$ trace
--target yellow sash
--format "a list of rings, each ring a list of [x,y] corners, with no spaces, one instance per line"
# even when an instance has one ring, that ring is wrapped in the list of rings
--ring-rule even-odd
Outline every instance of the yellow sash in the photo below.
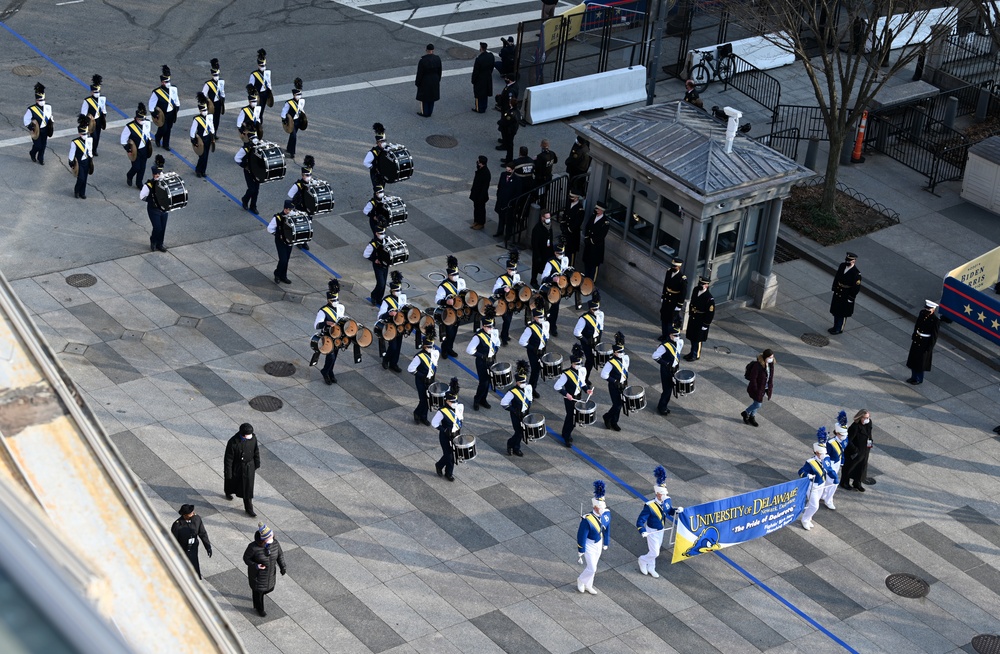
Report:
[[[442,414],[451,421],[453,425],[457,425],[457,421],[454,412],[450,408],[446,407],[442,407],[441,410]]]
[[[530,328],[535,334],[538,337],[539,341],[544,343],[544,339],[542,330],[541,326],[533,322],[530,326]]]
[[[298,107],[297,103],[293,100],[289,100],[288,103],[291,109],[291,112],[294,114],[298,112]],[[289,117],[286,113],[286,117],[294,118],[294,115],[290,116]]]
[[[586,517],[591,524],[598,530],[599,534],[603,535],[603,527],[599,519],[590,512]]]
[[[78,138],[73,140],[73,142],[77,149],[78,154],[78,158],[82,160],[86,155],[85,143],[84,143],[83,139]]]
[[[327,305],[322,308],[322,310],[329,318],[331,320],[335,322],[339,319],[338,318],[332,306]]]
[[[647,503],[653,510],[656,514],[658,518],[662,521],[664,517],[662,510],[658,502],[652,501]]]
[[[445,281],[440,285],[445,288],[446,292],[450,295],[457,295],[458,291],[454,284],[449,281]]]
[[[511,393],[521,402],[522,407],[527,408],[529,403],[526,400],[524,395],[521,390],[516,387],[511,389]]]
[[[45,121],[44,111],[36,105],[32,105],[31,108],[32,112],[36,115],[40,123]]]
[[[138,127],[134,121],[129,123],[129,126],[132,132],[138,137],[140,145],[146,140],[143,131]]]
[[[570,370],[566,370],[565,373],[568,379],[576,386],[577,390],[580,390],[579,379],[577,375],[574,371]]]
[[[207,135],[208,133],[207,121],[200,116],[196,116],[195,119],[202,129],[203,133]]]
[[[618,370],[622,383],[624,383],[627,378],[628,374],[624,369],[621,362],[617,358],[612,358],[610,362],[614,368]]]
[[[593,315],[588,312],[583,316],[586,321],[590,324],[596,334],[599,331],[596,319]]]
[[[430,356],[423,352],[420,352],[417,356],[427,368],[429,370],[433,370],[433,368]]]
[[[153,92],[158,96],[169,106],[170,104],[170,97],[169,92],[160,87]]]
[[[259,85],[258,90],[263,90],[264,86],[264,77],[260,71],[254,71],[252,74],[257,81]]]
[[[253,122],[256,122],[256,120],[253,109],[247,106],[244,106],[243,110],[247,118]]]
[[[815,469],[817,474],[824,478],[825,478],[825,471],[821,465],[815,459],[811,459],[807,462]]]
[[[561,274],[561,262],[556,259],[549,260],[549,264],[554,270],[554,274]]]
[[[218,99],[218,89],[217,84],[213,81],[215,80],[211,80],[206,83],[209,88],[211,93]]]
[[[390,310],[398,310],[398,302],[396,298],[390,295],[385,297],[384,300],[388,305]]]
[[[99,110],[99,104],[97,100],[91,96],[91,97],[86,98],[86,101],[90,107],[93,111],[93,115],[97,114]],[[92,115],[90,111],[88,111],[88,115]]]

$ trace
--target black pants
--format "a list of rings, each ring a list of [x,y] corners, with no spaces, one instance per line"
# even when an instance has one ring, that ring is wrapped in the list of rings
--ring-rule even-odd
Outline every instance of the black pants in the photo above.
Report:
[[[224,99],[216,99],[213,104],[214,105],[213,118],[213,124],[217,132],[220,127],[221,123],[220,122],[224,103]]]
[[[602,416],[607,419],[612,426],[618,426],[623,405],[622,388],[618,383],[609,381],[608,386],[611,404],[609,410]]]
[[[89,174],[90,160],[88,159],[78,160],[77,178],[74,188],[74,194],[84,198],[86,195],[87,182]]]
[[[507,440],[507,449],[516,452],[521,452],[521,444],[523,441],[523,430],[521,414],[517,412],[511,411],[510,416],[513,429],[513,435]]]
[[[454,351],[454,343],[457,337],[459,326],[457,323],[450,326],[444,326],[444,336],[442,340],[441,351],[442,349],[442,355],[450,356],[450,353]]]
[[[662,390],[660,398],[657,405],[657,411],[662,412],[668,410],[668,406],[673,392],[675,383],[674,378],[674,367],[661,365],[659,367]]]
[[[662,302],[660,309],[661,335],[663,339],[667,338],[671,328],[677,324],[678,320],[677,305],[671,302]]]
[[[421,420],[427,420],[428,416],[429,404],[427,394],[427,388],[429,383],[426,376],[418,373],[415,377],[415,385],[418,396],[418,404],[414,412],[414,416]]]
[[[385,181],[379,170],[379,164],[377,158],[369,170],[370,177],[373,189],[377,186],[385,186]]]
[[[501,131],[501,146],[506,149],[506,157],[504,161],[511,161],[514,159],[513,152],[515,136],[516,132],[507,132]]]
[[[529,383],[533,389],[537,389],[537,385],[541,368],[540,356],[537,350],[528,348],[527,353],[530,368]],[[537,392],[535,394],[537,397]]]
[[[839,332],[843,331],[844,327],[846,323],[847,317],[843,316],[838,316],[834,315],[834,323],[833,327],[834,331]]]
[[[841,476],[839,481],[840,485],[846,487],[853,479],[853,487],[857,488],[863,486],[864,481],[867,476],[867,466],[871,448],[863,447],[861,452],[855,455],[848,464],[846,462],[842,469]]]
[[[287,273],[289,260],[294,246],[285,243],[279,235],[275,233],[274,238],[278,261],[273,276],[280,280],[287,279]]]
[[[185,552],[187,557],[193,566],[200,580],[202,578],[200,567],[198,547],[197,541],[193,547]]]
[[[512,308],[508,308],[508,309],[501,318],[502,326],[500,336],[502,345],[506,345],[510,341],[509,330],[513,316],[513,312]]]
[[[371,303],[376,307],[379,307],[383,301],[387,277],[389,271],[388,267],[372,262],[373,271],[375,276],[375,285],[372,290],[370,296]]]
[[[247,190],[241,199],[244,207],[253,213],[258,213],[257,208],[257,201],[260,188],[260,184],[253,176],[249,168],[249,164],[244,160],[247,164],[243,171]]]
[[[264,612],[264,598],[267,593],[260,591],[252,590],[252,594],[254,609],[259,613]]]
[[[551,303],[549,313],[547,319],[550,325],[550,331],[557,331],[557,322],[559,314],[559,308],[562,300],[560,300],[553,303]]]
[[[478,225],[485,225],[486,221],[486,201],[474,201],[474,223]]]
[[[566,412],[566,417],[564,421],[562,432],[562,437],[565,443],[568,445],[572,443],[572,433],[575,426],[575,400],[568,400],[564,397],[563,399]]]
[[[323,367],[321,371],[324,378],[330,377],[332,375],[339,351],[336,347],[330,353],[326,355]]]
[[[485,113],[489,105],[489,95],[481,97],[475,97],[475,104],[474,109],[479,113]]]
[[[207,163],[211,147],[211,144],[214,137],[210,136],[205,136],[203,139],[204,149],[202,154],[198,157],[195,169],[196,173],[204,176],[207,172]]]
[[[434,105],[436,101],[421,101],[421,110],[420,114],[425,117],[429,117],[433,114]]]
[[[400,335],[395,338],[387,342],[386,355],[385,361],[388,366],[398,366],[402,343],[403,337]]]
[[[478,379],[478,384],[474,399],[474,405],[478,405],[488,401],[488,397],[490,389],[489,370],[489,361],[484,357],[476,356],[475,362]]]
[[[585,359],[585,368],[589,380],[591,371],[596,367],[596,362],[594,350],[594,344],[589,341],[584,339],[579,340],[584,351]]]
[[[127,180],[130,185],[134,181],[135,188],[141,188],[143,182],[147,160],[147,148],[143,145],[138,148],[138,153],[135,159],[132,163],[127,174]]]
[[[286,147],[286,153],[291,156],[295,155],[297,140],[297,134],[299,130],[299,120],[293,120],[293,131],[289,135]]]
[[[103,129],[99,127],[95,127],[95,129],[92,135],[92,152],[95,157],[98,153],[98,148],[100,141],[101,134]],[[100,123],[99,116],[95,116],[95,120]]]
[[[170,138],[173,124],[176,119],[176,109],[175,111],[165,112],[165,117],[164,124],[156,129],[154,140],[157,145],[161,145],[168,150],[170,149]]]
[[[585,263],[585,276],[589,277],[596,283],[599,270],[599,264],[589,264]]]
[[[47,146],[47,139],[48,137],[46,131],[47,127],[42,127],[38,138],[32,142],[32,146],[29,152],[32,158],[39,162],[43,162],[45,153]]]
[[[147,203],[147,214],[151,224],[152,228],[150,239],[151,246],[156,247],[162,247],[169,213],[156,207],[152,201]]]
[[[435,467],[439,472],[443,469],[444,475],[448,477],[453,476],[455,462],[451,444],[452,442],[452,433],[449,429],[448,433],[439,429],[439,442],[443,453],[441,458],[436,462]]]

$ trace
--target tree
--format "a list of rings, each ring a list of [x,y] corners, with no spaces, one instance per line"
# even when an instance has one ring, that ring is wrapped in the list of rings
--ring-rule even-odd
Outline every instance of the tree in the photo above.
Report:
[[[835,216],[836,185],[841,151],[864,112],[889,79],[912,62],[932,40],[940,38],[950,30],[932,30],[931,27],[943,21],[954,23],[955,9],[934,9],[940,4],[922,0],[723,0],[724,8],[743,26],[753,30],[769,42],[794,54],[804,68],[812,87],[827,130],[830,145],[820,211]]]

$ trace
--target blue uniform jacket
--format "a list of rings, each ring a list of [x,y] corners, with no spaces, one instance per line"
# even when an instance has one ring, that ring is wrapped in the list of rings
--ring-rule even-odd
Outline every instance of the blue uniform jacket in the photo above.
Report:
[[[665,529],[665,516],[673,517],[677,511],[672,506],[669,496],[662,504],[657,502],[655,499],[646,502],[637,520],[636,525],[641,534],[645,534],[647,530],[654,531]]]
[[[603,547],[609,546],[609,536],[611,516],[609,511],[604,511],[599,519],[591,512],[582,518],[577,534],[578,552],[583,553],[588,540],[594,542],[599,542],[603,539]]]
[[[838,477],[831,467],[829,457],[824,457],[822,464],[814,458],[808,459],[798,472],[800,478],[810,475],[814,475],[813,483],[819,485],[824,484],[827,476],[829,475],[833,483],[838,483]]]
[[[843,443],[835,438],[829,440],[826,445],[828,455],[832,463],[835,464],[842,461],[846,440]]]

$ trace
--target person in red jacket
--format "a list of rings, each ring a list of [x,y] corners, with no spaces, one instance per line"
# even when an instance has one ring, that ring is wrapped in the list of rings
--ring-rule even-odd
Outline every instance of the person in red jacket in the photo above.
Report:
[[[771,349],[766,349],[748,365],[745,372],[745,377],[748,381],[747,392],[753,401],[741,414],[744,423],[758,427],[759,425],[755,419],[755,415],[762,405],[765,395],[769,401],[772,396],[774,380],[774,356]]]

